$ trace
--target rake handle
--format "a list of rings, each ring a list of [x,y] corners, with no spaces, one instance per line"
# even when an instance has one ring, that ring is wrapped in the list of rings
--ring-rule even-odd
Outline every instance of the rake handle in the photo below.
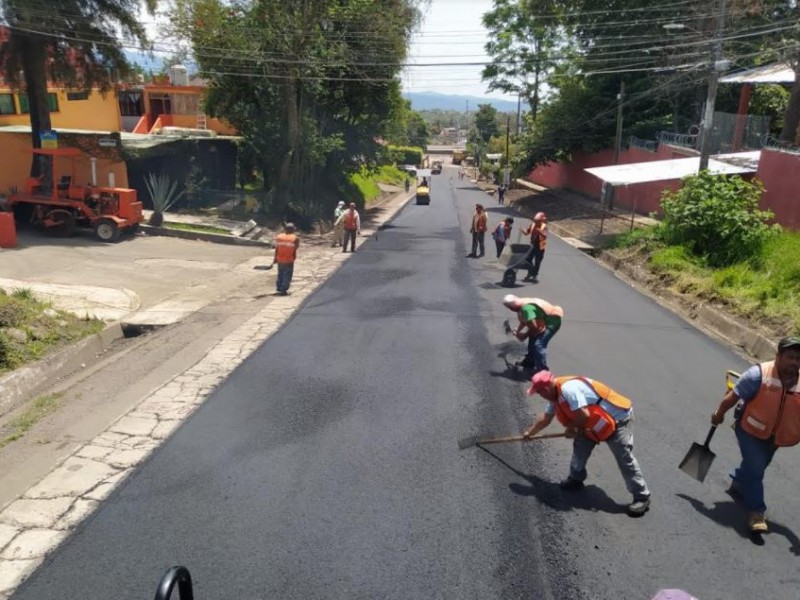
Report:
[[[478,440],[475,444],[485,444],[502,443],[518,441],[531,441],[535,440],[557,438],[566,437],[566,433],[564,432],[559,433],[545,434],[526,439],[524,436],[520,435],[494,438],[483,440]]]

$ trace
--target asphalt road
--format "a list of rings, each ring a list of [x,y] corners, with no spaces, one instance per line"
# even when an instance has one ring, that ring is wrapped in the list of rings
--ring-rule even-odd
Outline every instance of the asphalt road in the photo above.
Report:
[[[703,439],[712,408],[724,392],[724,369],[747,366],[738,356],[698,332],[556,238],[549,246],[538,285],[518,288],[563,305],[566,324],[549,345],[554,372],[585,374],[602,380],[635,399],[636,452],[654,494],[653,508],[643,519],[630,519],[624,511],[630,500],[608,449],[598,448],[590,463],[590,483],[581,495],[561,493],[556,482],[566,474],[571,448],[566,440],[458,451],[457,438],[474,433],[518,433],[544,405],[542,399],[530,400],[504,361],[522,356],[523,347],[503,334],[501,322],[510,315],[501,305],[500,270],[493,259],[465,260],[468,224],[474,202],[495,203],[448,168],[434,179],[430,207],[409,205],[332,278],[288,324],[232,375],[207,403],[64,544],[14,596],[15,600],[150,598],[160,574],[171,564],[185,564],[193,572],[198,600],[242,598],[442,598],[649,599],[659,588],[684,588],[702,600],[796,597],[800,575],[800,499],[795,450],[780,450],[766,478],[773,532],[759,544],[748,537],[740,510],[724,492],[727,473],[738,457],[732,431],[722,428],[711,446],[719,455],[705,484],[696,483],[676,468],[692,441]],[[489,207],[492,224],[499,219],[499,206]]]

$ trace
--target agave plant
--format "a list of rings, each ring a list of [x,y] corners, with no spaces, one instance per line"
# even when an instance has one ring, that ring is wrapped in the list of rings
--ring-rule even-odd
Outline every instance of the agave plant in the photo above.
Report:
[[[167,174],[163,173],[156,175],[152,173],[148,175],[145,183],[153,203],[153,213],[149,220],[149,224],[157,227],[163,225],[164,213],[171,208],[184,195],[184,191],[177,192],[178,183],[170,178]]]

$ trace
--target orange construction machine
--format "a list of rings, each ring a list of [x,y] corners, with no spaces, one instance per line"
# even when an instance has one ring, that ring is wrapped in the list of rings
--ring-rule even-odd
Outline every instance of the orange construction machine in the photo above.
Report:
[[[116,242],[122,233],[135,231],[143,220],[141,203],[137,198],[137,190],[112,187],[103,187],[90,184],[80,185],[75,183],[75,161],[88,158],[77,148],[58,148],[54,149],[34,149],[33,154],[54,156],[52,189],[48,191],[43,184],[42,178],[28,178],[23,191],[10,194],[5,205],[14,212],[16,218],[26,220],[33,224],[44,228],[49,234],[59,237],[67,237],[73,234],[77,227],[91,227],[99,240],[106,242]],[[58,174],[56,159],[60,157],[70,159],[71,169],[69,176]]]

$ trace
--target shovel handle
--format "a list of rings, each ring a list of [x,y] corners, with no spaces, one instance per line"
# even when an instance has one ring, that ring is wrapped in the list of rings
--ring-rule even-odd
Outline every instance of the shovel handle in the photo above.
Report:
[[[703,445],[707,450],[709,447],[709,445],[712,438],[717,428],[717,426],[716,425],[712,425],[708,433],[704,443]]]

